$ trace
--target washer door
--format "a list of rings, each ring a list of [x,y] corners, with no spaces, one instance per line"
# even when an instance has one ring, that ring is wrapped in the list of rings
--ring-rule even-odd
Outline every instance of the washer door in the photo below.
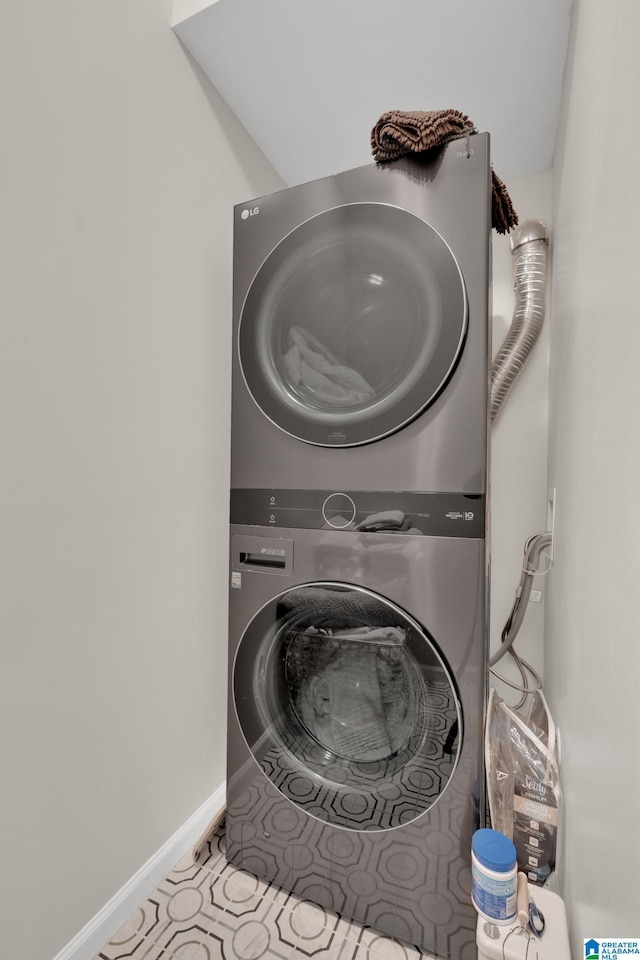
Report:
[[[363,588],[321,581],[290,589],[265,605],[250,622],[239,644],[233,669],[234,704],[246,743],[266,776],[282,794],[308,814],[326,822],[356,830],[383,830],[413,821],[432,806],[443,793],[455,769],[461,737],[461,713],[452,678],[434,642],[425,629],[394,604]]]
[[[239,356],[245,382],[258,407],[275,425],[302,441],[325,446],[353,446],[377,440],[403,427],[434,401],[446,383],[459,359],[467,326],[467,301],[461,271],[447,243],[427,222],[402,209],[384,204],[356,203],[327,210],[297,227],[273,249],[256,274],[243,305],[239,330]]]

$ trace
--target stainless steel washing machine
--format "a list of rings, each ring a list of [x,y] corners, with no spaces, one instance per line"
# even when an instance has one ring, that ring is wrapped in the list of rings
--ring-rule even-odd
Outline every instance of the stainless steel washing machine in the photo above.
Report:
[[[234,327],[231,484],[234,489],[390,489],[485,493],[487,420],[490,191],[489,137],[480,133],[465,141],[454,141],[429,160],[403,159],[387,165],[372,164],[238,205],[235,209],[234,244]],[[282,525],[277,508],[266,517],[267,524]]]
[[[475,917],[470,898],[470,844],[473,827],[483,822],[482,730],[486,677],[486,523],[490,171],[488,135],[449,144],[434,157],[366,166],[237,206],[234,236],[234,331],[231,472],[231,556],[227,852],[230,861],[295,894],[445,957],[466,960],[475,957]]]
[[[291,526],[275,530],[247,523],[231,527],[230,660],[227,808],[227,857],[237,865],[298,896],[443,957],[470,960],[475,957],[475,916],[470,897],[470,848],[472,831],[483,821],[482,726],[485,689],[485,551],[483,500],[459,494],[377,494],[349,491],[358,509],[354,528],[339,530],[327,525],[318,493],[276,491]],[[393,514],[409,523],[411,532],[378,530],[378,521]],[[456,518],[459,511],[474,515],[462,524]]]

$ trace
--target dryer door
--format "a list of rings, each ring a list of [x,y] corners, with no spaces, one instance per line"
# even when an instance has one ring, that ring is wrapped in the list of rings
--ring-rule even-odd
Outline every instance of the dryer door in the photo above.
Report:
[[[353,446],[377,440],[403,427],[433,402],[447,382],[460,356],[467,327],[467,301],[461,271],[447,243],[427,222],[399,207],[377,203],[354,203],[325,211],[297,227],[272,250],[255,276],[242,308],[239,331],[239,356],[245,382],[258,407],[275,425],[302,441],[325,446]]]
[[[411,822],[431,807],[444,792],[456,766],[461,738],[461,713],[453,679],[435,643],[425,629],[394,604],[363,588],[319,581],[288,590],[264,606],[248,625],[237,650],[233,672],[234,701],[238,720],[248,746],[265,775],[285,797],[317,819],[355,830],[382,830]]]

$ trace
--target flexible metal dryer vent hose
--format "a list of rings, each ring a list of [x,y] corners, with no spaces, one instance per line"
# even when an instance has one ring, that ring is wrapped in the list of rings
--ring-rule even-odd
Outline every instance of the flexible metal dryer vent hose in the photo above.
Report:
[[[544,323],[548,236],[545,224],[538,220],[531,220],[524,223],[512,232],[511,243],[514,277],[515,303],[513,319],[508,333],[494,361],[491,374],[491,394],[490,398],[491,424],[495,423],[510,389],[523,368],[536,341]]]

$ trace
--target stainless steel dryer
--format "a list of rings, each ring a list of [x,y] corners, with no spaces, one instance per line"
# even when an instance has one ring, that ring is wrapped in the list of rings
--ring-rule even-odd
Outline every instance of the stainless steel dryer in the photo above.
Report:
[[[403,159],[387,165],[371,164],[236,206],[234,234],[234,330],[231,487],[235,488],[428,490],[479,493],[485,492],[488,360],[487,327],[489,284],[490,191],[489,135],[481,134],[450,144],[430,160]],[[277,504],[265,522],[282,526]]]
[[[231,482],[232,564],[231,575],[227,854],[233,862],[304,898],[454,960],[475,958],[475,917],[470,898],[470,845],[472,829],[482,820],[482,728],[485,687],[485,515],[487,431],[490,175],[487,134],[452,143],[429,161],[401,160],[384,167],[373,164],[237,206],[234,239],[234,336]]]
[[[249,522],[231,527],[230,661],[227,805],[227,857],[235,864],[303,898],[446,958],[475,959],[475,916],[470,897],[470,837],[482,817],[482,727],[485,686],[485,555],[483,498],[455,494],[348,492],[357,512],[350,529],[333,529],[323,516],[323,493],[281,490],[274,492],[290,525],[277,531]],[[393,516],[409,523],[409,532],[379,532],[379,521]]]

